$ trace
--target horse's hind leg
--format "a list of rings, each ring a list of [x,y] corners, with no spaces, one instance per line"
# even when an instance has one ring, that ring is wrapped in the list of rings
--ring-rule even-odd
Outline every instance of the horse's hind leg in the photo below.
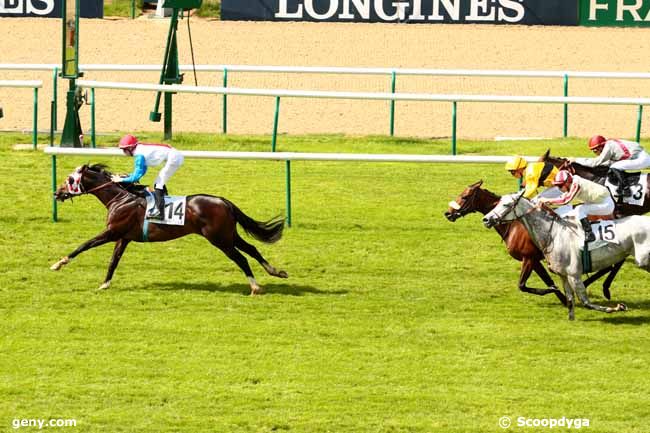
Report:
[[[263,257],[259,252],[256,247],[250,244],[243,239],[235,232],[234,246],[238,249],[246,253],[259,262],[270,275],[275,276],[281,278],[287,278],[288,274],[283,270],[278,270],[274,267],[267,261]]]
[[[568,279],[571,283],[578,297],[583,304],[586,308],[591,309],[598,311],[609,313],[628,310],[625,304],[620,303],[615,307],[608,307],[597,304],[592,303],[589,299],[587,295],[585,287],[580,279],[581,278],[575,278],[569,277]]]
[[[97,290],[102,290],[107,289],[110,285],[114,272],[121,258],[124,251],[130,240],[122,238],[117,240],[115,246],[111,259],[108,270],[107,275],[104,282]]]
[[[604,275],[608,274],[603,285],[603,294],[606,299],[611,300],[611,294],[609,289],[615,277],[622,266],[624,262],[624,259],[616,264],[606,268],[600,270],[588,278],[583,282],[584,286],[587,287],[592,283],[597,280]]]
[[[255,279],[253,273],[247,260],[232,244],[228,245],[211,240],[210,242],[224,252],[225,255],[237,264],[247,277],[251,290],[251,295],[260,294],[264,292]]]

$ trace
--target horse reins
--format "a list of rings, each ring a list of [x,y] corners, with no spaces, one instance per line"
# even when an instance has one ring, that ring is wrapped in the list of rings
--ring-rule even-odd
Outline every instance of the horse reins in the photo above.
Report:
[[[115,183],[111,180],[100,185],[83,192],[87,194],[102,189],[111,184]],[[105,206],[108,208],[114,201],[122,196],[122,194],[117,194],[117,195],[107,202]],[[121,188],[123,193],[130,194],[127,190],[122,187],[119,188]]]

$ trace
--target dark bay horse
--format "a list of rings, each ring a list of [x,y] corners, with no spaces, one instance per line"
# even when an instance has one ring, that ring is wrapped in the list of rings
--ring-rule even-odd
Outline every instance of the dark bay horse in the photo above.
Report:
[[[494,227],[504,241],[511,257],[522,262],[518,288],[523,292],[539,295],[555,294],[566,307],[566,297],[557,287],[544,266],[541,262],[544,258],[542,251],[534,244],[527,230],[519,220],[498,225]],[[478,212],[484,215],[491,211],[497,204],[501,197],[481,187],[483,181],[478,181],[465,189],[455,201],[451,202],[445,216],[449,221],[453,222],[469,213]],[[609,289],[616,273],[611,271],[618,270],[623,262],[600,271],[596,273],[584,281],[585,288],[604,274],[609,273],[609,275],[603,284],[603,294],[609,300],[611,296]],[[547,286],[547,289],[539,289],[526,286],[527,281],[533,271],[538,275]]]
[[[281,238],[284,226],[284,218],[277,217],[265,222],[256,221],[243,213],[236,205],[224,198],[201,194],[187,196],[184,226],[156,224],[154,220],[149,224],[146,240],[143,235],[146,200],[126,189],[121,185],[111,181],[111,174],[100,164],[91,166],[85,165],[77,168],[55,193],[56,200],[62,201],[83,194],[94,194],[108,210],[107,225],[106,229],[51,266],[51,270],[58,270],[72,259],[82,252],[109,242],[116,242],[105,280],[99,289],[107,289],[110,285],[113,274],[127,246],[131,241],[140,242],[162,242],[178,238],[190,234],[199,234],[222,251],[241,268],[248,280],[252,295],[261,293],[262,289],[256,281],[246,258],[240,251],[244,252],[257,260],[270,275],[282,278],[289,277],[285,271],[276,269],[265,260],[255,247],[240,237],[235,228],[238,222],[245,231],[256,239],[267,243],[274,243]]]
[[[650,211],[650,174],[642,173],[624,173],[626,179],[632,178],[637,179],[636,183],[632,182],[631,187],[632,195],[641,198],[641,194],[645,193],[642,205],[637,205],[626,203],[616,203],[616,213],[617,217],[636,215],[641,215]],[[549,148],[540,158],[541,162],[549,162],[559,168],[565,168],[581,177],[595,182],[604,185],[607,179],[609,167],[605,166],[600,166],[592,167],[583,165],[564,158],[551,156]],[[642,187],[638,180],[640,176],[645,180],[646,188],[643,192]]]

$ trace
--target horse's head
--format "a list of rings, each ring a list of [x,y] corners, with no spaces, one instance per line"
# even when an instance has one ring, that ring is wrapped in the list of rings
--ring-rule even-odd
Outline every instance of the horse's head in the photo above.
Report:
[[[550,149],[548,149],[539,159],[540,162],[548,162],[550,163],[559,169],[568,169],[571,164],[570,160],[562,157],[557,157],[550,155]]]
[[[100,164],[90,166],[86,165],[79,166],[70,174],[54,194],[57,201],[64,201],[73,197],[89,192],[98,187],[111,181],[110,177],[110,173],[106,171],[104,166]]]
[[[496,206],[488,213],[484,216],[483,223],[487,228],[491,228],[497,225],[513,221],[524,215],[526,209],[521,209],[526,206],[525,203],[527,203],[529,208],[532,204],[528,200],[522,199],[524,191],[503,196]]]
[[[454,201],[449,202],[448,209],[443,215],[450,221],[453,222],[462,217],[470,213],[475,212],[481,208],[483,204],[480,197],[482,180],[468,186]]]

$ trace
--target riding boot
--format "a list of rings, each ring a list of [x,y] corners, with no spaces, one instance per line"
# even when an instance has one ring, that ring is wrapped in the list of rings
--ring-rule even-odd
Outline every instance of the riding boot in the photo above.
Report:
[[[624,172],[625,171],[610,167],[610,171],[616,179],[618,184],[617,187],[617,193],[618,197],[617,200],[618,204],[623,203],[623,198],[630,195],[630,190],[626,183],[624,179]]]
[[[596,240],[595,236],[591,228],[591,225],[587,217],[584,218],[580,220],[583,229],[585,233],[585,242],[592,242]]]
[[[164,189],[154,188],[154,199],[155,203],[153,207],[147,217],[151,219],[157,219],[161,220],[164,219]]]

